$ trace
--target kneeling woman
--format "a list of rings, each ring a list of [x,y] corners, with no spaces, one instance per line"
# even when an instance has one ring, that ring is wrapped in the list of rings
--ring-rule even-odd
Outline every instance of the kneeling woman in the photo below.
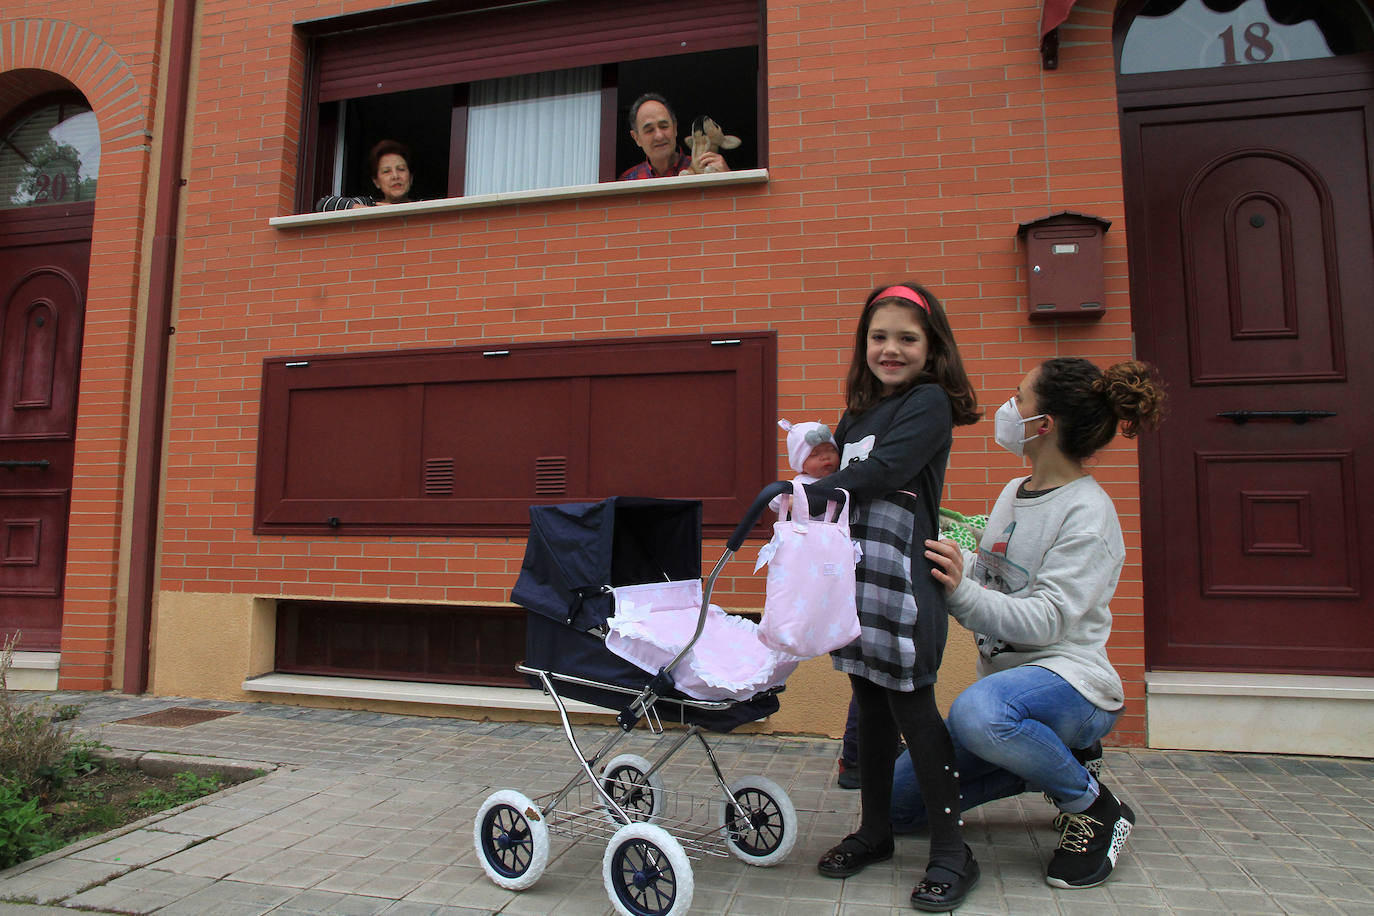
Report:
[[[998,497],[976,554],[965,555],[950,541],[925,541],[935,578],[946,587],[949,613],[977,635],[980,678],[953,702],[948,724],[956,749],[964,809],[1034,788],[1045,792],[1061,810],[1062,835],[1045,876],[1052,887],[1075,888],[1099,885],[1110,874],[1134,822],[1134,813],[1088,771],[1074,751],[1097,743],[1114,725],[1124,704],[1121,680],[1105,652],[1112,622],[1109,606],[1122,569],[1125,554],[1121,528],[1111,499],[1083,465],[1120,432],[1129,438],[1160,421],[1165,393],[1148,363],[1125,362],[1103,371],[1084,359],[1051,359],[1029,373],[996,415],[996,441],[1031,462],[1031,476],[1012,480]],[[925,823],[925,807],[909,763],[902,759],[894,779],[893,820],[896,830],[911,830]]]

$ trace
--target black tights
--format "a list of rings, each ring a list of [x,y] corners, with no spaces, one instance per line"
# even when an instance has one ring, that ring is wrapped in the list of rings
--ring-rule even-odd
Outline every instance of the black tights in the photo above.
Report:
[[[963,871],[965,853],[954,751],[950,736],[936,704],[933,684],[908,692],[886,689],[862,677],[850,675],[859,713],[859,768],[861,779],[861,823],[857,835],[871,846],[885,845],[891,835],[891,801],[896,749],[899,735],[905,738],[911,753],[920,790],[930,817],[930,866],[941,865],[958,873]]]

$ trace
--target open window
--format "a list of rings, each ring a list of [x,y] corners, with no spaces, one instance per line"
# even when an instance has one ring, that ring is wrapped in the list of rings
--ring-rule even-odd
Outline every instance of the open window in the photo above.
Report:
[[[558,0],[510,5],[443,0],[297,24],[310,53],[297,207],[303,213],[324,195],[371,196],[374,190],[368,170],[368,150],[381,139],[399,140],[411,149],[415,199],[433,199],[610,182],[644,157],[628,136],[628,108],[639,95],[650,90],[666,95],[678,115],[680,140],[696,116],[709,115],[744,142],[726,155],[733,170],[763,166],[763,12],[760,0],[705,0],[691,5],[625,4],[611,0]]]

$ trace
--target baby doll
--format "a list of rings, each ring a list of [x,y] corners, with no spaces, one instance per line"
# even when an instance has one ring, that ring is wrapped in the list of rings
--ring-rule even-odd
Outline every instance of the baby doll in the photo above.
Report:
[[[799,473],[794,479],[802,484],[810,483],[827,476],[838,469],[840,456],[830,429],[824,424],[817,422],[792,423],[784,418],[778,421],[779,427],[787,431],[787,447],[790,467]],[[780,513],[783,500],[789,497],[784,493],[770,502],[770,509]]]

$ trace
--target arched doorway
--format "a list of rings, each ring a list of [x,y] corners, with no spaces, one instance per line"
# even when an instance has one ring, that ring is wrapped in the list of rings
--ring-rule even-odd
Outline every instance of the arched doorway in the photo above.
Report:
[[[99,130],[89,104],[74,89],[45,92],[13,110],[0,114],[0,637],[20,633],[19,650],[53,653],[60,648],[64,578],[75,441],[76,410],[93,215],[100,156]],[[38,86],[66,81],[44,72]],[[24,88],[13,72],[8,81]]]
[[[1116,37],[1134,330],[1139,355],[1158,364],[1170,385],[1173,407],[1163,435],[1140,448],[1147,660],[1151,670],[1374,676],[1374,575],[1362,565],[1374,552],[1374,521],[1361,509],[1374,505],[1374,425],[1366,416],[1374,395],[1374,214],[1371,210],[1371,152],[1374,148],[1374,18],[1359,0],[1129,0],[1118,13]]]

